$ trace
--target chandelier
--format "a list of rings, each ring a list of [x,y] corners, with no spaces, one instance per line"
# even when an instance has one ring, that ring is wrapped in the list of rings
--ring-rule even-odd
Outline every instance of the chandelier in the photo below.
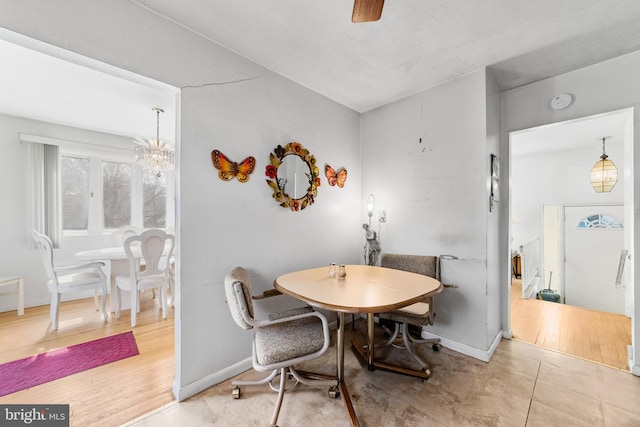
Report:
[[[618,171],[615,165],[608,157],[605,151],[605,138],[602,138],[602,146],[603,150],[599,161],[596,162],[591,171],[591,184],[595,191],[599,193],[611,191],[617,182],[618,175]]]
[[[157,177],[161,177],[162,172],[175,169],[175,153],[172,146],[163,142],[159,137],[159,114],[165,110],[156,107],[152,109],[156,111],[157,119],[157,131],[155,140],[150,139],[144,140],[137,138],[133,141],[139,145],[135,149],[135,161],[145,169],[152,170]]]

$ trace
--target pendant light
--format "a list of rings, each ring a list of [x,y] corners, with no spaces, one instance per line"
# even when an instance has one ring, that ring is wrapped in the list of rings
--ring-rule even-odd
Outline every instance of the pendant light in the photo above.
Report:
[[[611,191],[617,182],[618,171],[615,165],[608,157],[605,151],[605,141],[608,137],[602,137],[602,154],[599,161],[596,162],[591,171],[591,184],[595,191],[599,193]]]
[[[153,171],[157,177],[161,177],[162,172],[175,169],[175,154],[172,146],[163,142],[159,137],[159,114],[165,110],[156,107],[152,110],[156,112],[157,118],[157,132],[155,140],[151,139],[142,141],[139,137],[134,140],[139,146],[135,148],[135,159],[137,163],[141,165],[144,169],[148,169]]]

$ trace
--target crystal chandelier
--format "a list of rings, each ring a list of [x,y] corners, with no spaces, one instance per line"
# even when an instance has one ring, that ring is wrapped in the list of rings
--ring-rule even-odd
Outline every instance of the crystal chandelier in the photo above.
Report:
[[[152,109],[157,113],[157,130],[156,139],[143,140],[138,138],[134,140],[138,145],[135,149],[135,159],[137,163],[141,165],[144,169],[148,169],[153,171],[157,177],[161,177],[163,171],[172,170],[175,168],[175,153],[172,146],[163,142],[159,137],[159,114],[165,110],[156,107]]]
[[[605,138],[602,138],[602,145],[603,151],[599,161],[596,162],[591,171],[591,184],[595,191],[599,193],[611,191],[617,182],[618,175],[618,171],[615,165],[608,157],[605,151]]]

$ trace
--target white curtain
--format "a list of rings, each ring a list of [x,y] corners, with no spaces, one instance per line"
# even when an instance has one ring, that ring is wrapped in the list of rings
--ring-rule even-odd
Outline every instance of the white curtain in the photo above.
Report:
[[[59,247],[61,232],[61,217],[59,159],[59,147],[54,145],[35,143],[30,144],[31,189],[32,199],[32,228],[49,236],[55,249]]]

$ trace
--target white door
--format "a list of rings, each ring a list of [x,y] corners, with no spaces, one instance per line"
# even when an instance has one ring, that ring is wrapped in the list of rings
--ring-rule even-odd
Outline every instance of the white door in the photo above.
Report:
[[[565,206],[564,243],[565,264],[564,269],[564,296],[566,304],[602,311],[624,314],[625,293],[623,288],[616,288],[615,283],[621,251],[624,247],[624,229],[617,227],[623,222],[624,214],[622,205],[608,205],[604,206]],[[611,223],[611,219],[619,221]]]

